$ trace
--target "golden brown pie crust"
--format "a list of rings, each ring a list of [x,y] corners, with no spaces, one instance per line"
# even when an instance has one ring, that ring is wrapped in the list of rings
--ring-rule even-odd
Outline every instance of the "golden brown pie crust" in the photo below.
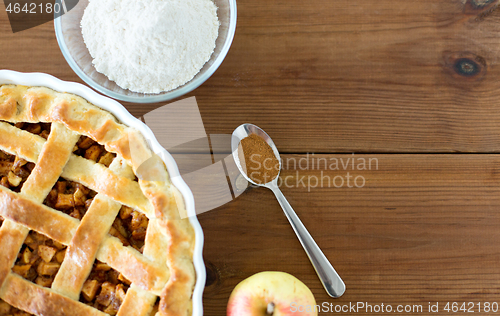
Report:
[[[156,301],[160,298],[157,316],[192,315],[192,294],[195,282],[193,255],[195,240],[194,230],[187,218],[181,219],[180,214],[186,212],[182,196],[172,184],[163,163],[156,163],[150,166],[156,175],[158,171],[165,181],[142,179],[135,181],[134,174],[141,164],[153,155],[142,135],[136,130],[120,123],[109,113],[72,94],[58,92],[42,87],[30,87],[15,85],[1,85],[0,90],[0,120],[6,121],[0,123],[0,150],[36,164],[19,193],[0,186],[0,216],[5,219],[0,229],[0,243],[2,247],[0,258],[0,299],[15,307],[35,315],[108,315],[98,310],[78,301],[83,284],[89,275],[95,260],[103,262],[122,274],[132,283],[118,312],[119,316],[145,316],[150,314]],[[23,243],[31,229],[69,247],[51,288],[41,287],[13,273],[12,268]],[[42,204],[59,177],[81,184],[98,193],[81,221]],[[131,247],[124,246],[119,239],[107,234],[122,205],[126,205],[146,215],[149,220],[143,254]],[[73,154],[73,149],[81,134],[89,137],[117,156],[108,168],[95,162]],[[6,122],[53,123],[47,140],[41,137],[19,129]]]

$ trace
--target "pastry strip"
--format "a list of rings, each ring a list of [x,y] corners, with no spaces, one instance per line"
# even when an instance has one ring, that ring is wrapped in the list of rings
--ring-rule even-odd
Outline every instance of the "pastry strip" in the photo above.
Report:
[[[141,289],[132,284],[127,293],[124,301],[117,315],[118,316],[127,316],[146,315],[150,315],[157,297],[157,296]]]
[[[19,204],[31,204],[38,207],[45,198],[48,194],[62,172],[62,168],[66,163],[78,138],[78,134],[68,130],[63,125],[55,123],[49,136],[37,158],[37,163],[22,188],[18,198],[9,190],[0,185],[0,194],[4,194],[0,204],[0,212],[3,217],[7,219],[0,229],[0,244],[7,246],[5,254],[0,261],[0,287],[3,285],[4,279],[7,274],[6,271],[11,269],[17,259],[17,255],[13,256],[14,252],[19,252],[24,241],[29,232],[29,229],[20,225],[9,221],[21,218],[25,215],[25,220],[33,222],[40,222],[41,218],[37,216],[27,216],[23,211],[19,212],[23,207]],[[46,221],[42,221],[45,225],[50,226],[52,222],[50,216]],[[32,200],[23,199],[22,196],[31,197]],[[52,226],[48,229],[54,229]]]
[[[106,196],[111,199],[122,204],[142,212],[149,218],[153,218],[154,216],[151,205],[147,198],[144,196],[138,183],[127,178],[121,177],[102,165],[81,157],[73,155],[64,169],[62,177],[72,181],[78,182],[95,191]]]
[[[121,204],[113,201],[99,193],[93,200],[74,236],[68,247],[65,258],[56,276],[52,285],[52,289],[57,292],[65,295],[75,300],[79,300],[81,290],[92,269],[98,248],[106,237],[111,227],[121,208]],[[115,158],[109,168],[117,174],[121,172],[126,173],[123,169],[121,159]]]
[[[91,205],[82,219],[81,224],[79,225],[73,238],[67,249],[65,258],[56,276],[52,285],[52,289],[75,300],[79,300],[80,294],[84,283],[91,272],[97,251],[100,244],[105,239],[112,224],[121,207],[121,205],[101,195],[97,195],[94,199]]]
[[[140,211],[150,218],[154,217],[151,204],[141,191],[140,185],[136,182],[124,177],[121,177],[102,165],[81,157],[75,155],[71,155],[63,171],[61,176],[68,180],[80,183],[93,190],[103,194],[116,201]],[[0,122],[0,149],[31,162],[36,162],[43,146],[46,141],[41,137],[33,134],[16,128],[4,122]],[[110,183],[115,183],[115,186],[109,186]]]
[[[23,226],[9,220],[5,219],[0,229],[0,243],[3,249],[2,254],[0,257],[0,290],[4,284],[5,280],[7,276],[10,272],[17,258],[17,255],[23,244],[25,239],[29,232],[29,229]],[[4,207],[3,202],[0,207]]]
[[[124,275],[127,279],[139,287],[152,292],[157,295],[159,295],[169,279],[170,273],[167,269],[146,258],[136,250],[130,247],[124,247],[120,241],[114,237],[108,237],[103,243],[98,251],[97,256],[98,260],[107,264]]]
[[[94,316],[110,316],[92,307],[54,292],[50,289],[42,287],[32,283],[13,273],[9,273],[7,277],[4,286],[0,292],[0,297],[9,304],[23,310],[36,315],[51,315]]]
[[[168,243],[166,236],[162,233],[160,224],[155,218],[149,221],[143,254],[147,257],[155,261],[166,269],[169,269],[166,265],[167,255],[165,249],[167,249]],[[122,305],[126,307],[120,309],[118,316],[149,315],[156,299],[156,295],[144,291],[139,288],[133,283],[127,293],[124,301]]]
[[[79,221],[59,211],[52,209],[45,205],[36,203],[30,199],[25,198],[20,194],[0,186],[0,199],[2,202],[0,205],[0,216],[32,229],[56,241],[65,245],[69,244],[74,233],[78,227]],[[64,227],[64,229],[59,228]]]
[[[38,157],[46,141],[45,139],[39,136],[17,128],[5,122],[0,122],[0,149],[18,157],[34,163],[38,160]]]
[[[193,236],[187,233],[191,228],[189,222],[177,220],[178,221],[168,221],[164,224],[170,241],[167,250],[168,255],[167,264],[171,272],[171,276],[166,286],[161,295],[163,299],[160,303],[160,309],[168,309],[171,315],[182,315],[187,308],[188,312],[185,315],[191,315],[191,305],[185,304],[183,300],[177,298],[191,295],[195,282],[195,273],[193,265],[188,264],[192,258],[188,256],[186,250],[189,245],[194,243]],[[182,280],[182,282],[175,282],[175,280]]]

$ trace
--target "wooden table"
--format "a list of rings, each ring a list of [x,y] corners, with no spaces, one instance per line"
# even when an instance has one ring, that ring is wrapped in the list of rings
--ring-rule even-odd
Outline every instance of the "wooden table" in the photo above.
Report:
[[[283,187],[284,193],[346,283],[348,292],[336,301],[326,295],[307,258],[271,192],[265,189],[251,188],[232,202],[199,216],[205,235],[204,256],[209,273],[204,300],[205,315],[224,315],[228,298],[236,283],[253,274],[267,269],[290,272],[311,287],[318,303],[340,305],[352,303],[422,305],[425,315],[429,304],[439,302],[440,314],[449,314],[442,309],[447,302],[499,303],[500,299],[500,200],[500,39],[500,11],[493,0],[275,0],[269,1],[239,0],[237,32],[231,50],[221,67],[206,83],[191,94],[197,97],[207,134],[228,134],[241,123],[252,122],[264,128],[274,139],[285,159],[352,159],[378,159],[378,170],[331,170],[325,167],[303,170],[290,166],[281,173],[292,181],[305,177],[360,175],[367,181],[363,188],[326,186],[308,189],[302,186]],[[0,68],[50,73],[64,80],[81,82],[65,61],[56,42],[52,22],[13,35],[5,13],[0,13]],[[162,105],[124,104],[133,115],[140,116]]]

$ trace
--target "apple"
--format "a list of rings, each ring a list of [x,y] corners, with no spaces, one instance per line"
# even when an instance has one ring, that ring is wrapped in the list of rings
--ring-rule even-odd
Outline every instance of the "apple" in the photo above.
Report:
[[[306,285],[296,278],[288,273],[267,271],[255,274],[239,283],[234,289],[229,299],[227,309],[227,316],[317,316],[317,310],[315,298],[310,290]]]

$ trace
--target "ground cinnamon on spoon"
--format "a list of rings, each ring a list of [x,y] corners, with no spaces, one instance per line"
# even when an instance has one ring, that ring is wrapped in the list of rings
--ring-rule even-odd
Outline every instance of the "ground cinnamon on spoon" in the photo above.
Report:
[[[251,135],[241,140],[239,148],[239,156],[243,168],[246,172],[247,176],[256,183],[260,184],[264,184],[269,182],[276,178],[279,174],[279,162],[272,149],[263,138],[255,134],[251,134]],[[244,161],[241,161],[242,157],[244,157]]]

